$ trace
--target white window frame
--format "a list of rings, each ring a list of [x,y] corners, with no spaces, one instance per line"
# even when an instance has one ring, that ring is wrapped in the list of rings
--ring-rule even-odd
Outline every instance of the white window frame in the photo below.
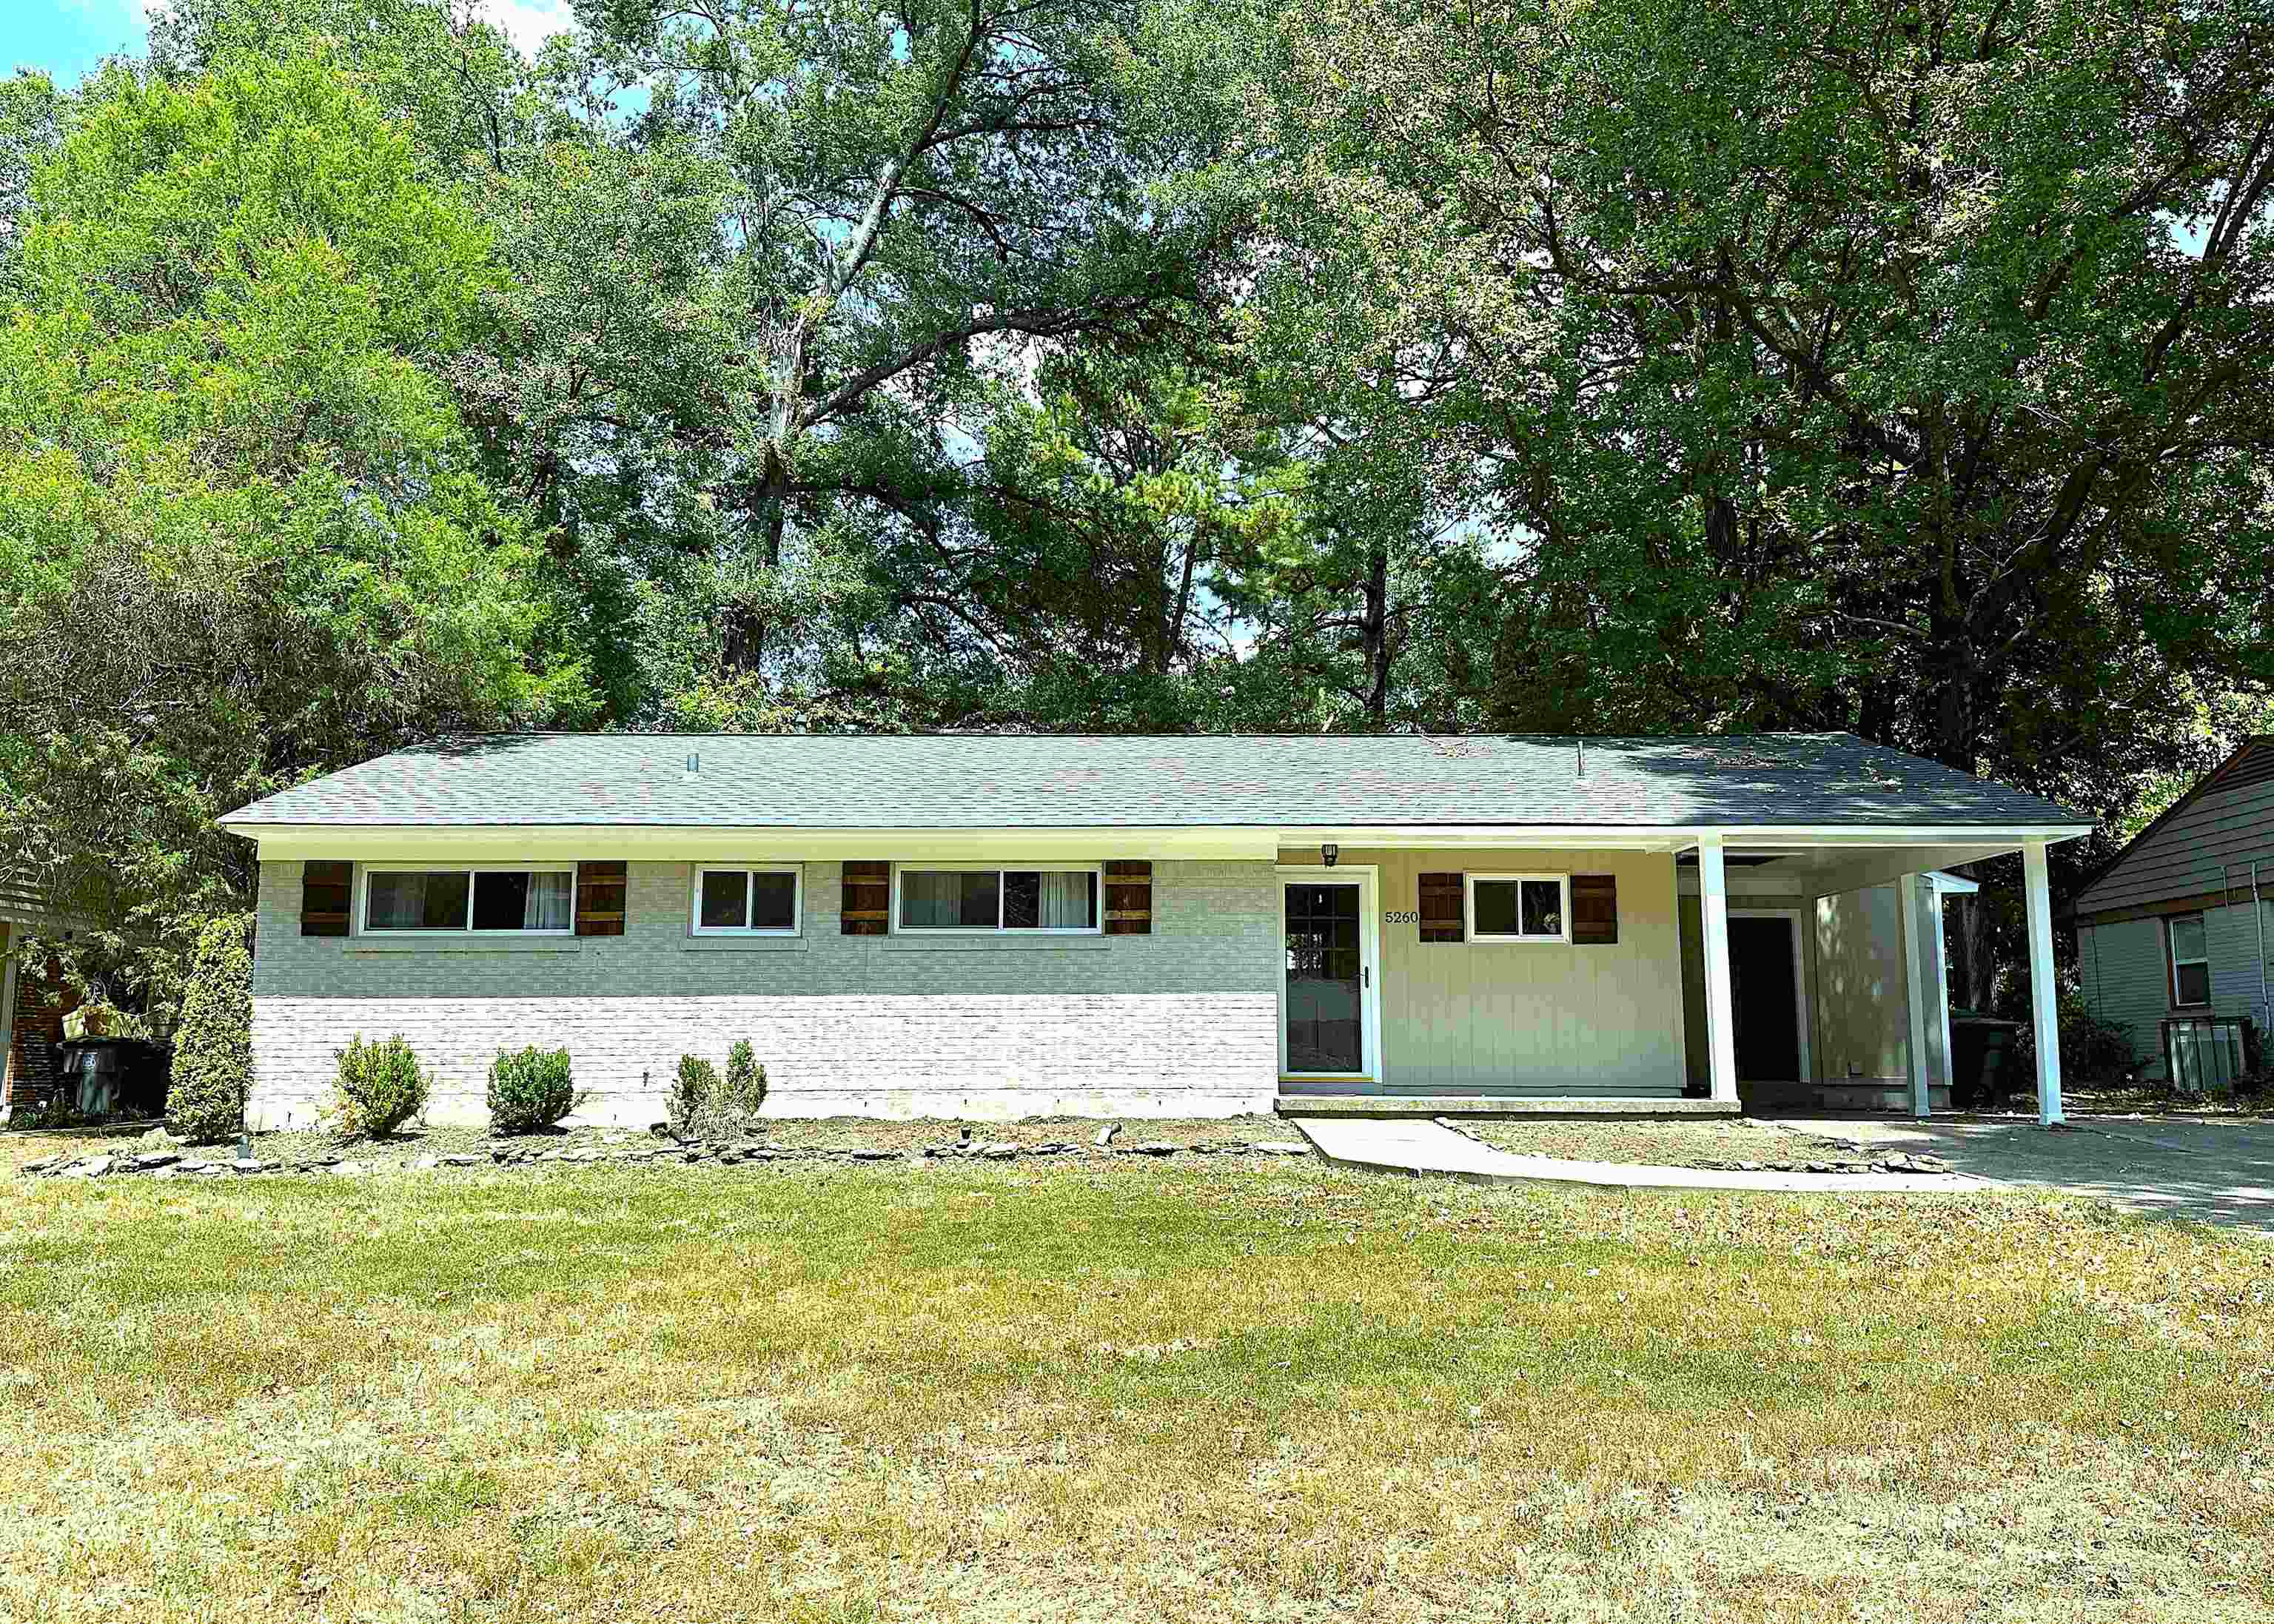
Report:
[[[1569,944],[1571,939],[1570,877],[1568,873],[1528,872],[1525,873],[1467,873],[1464,875],[1465,941],[1471,944]],[[1534,935],[1480,932],[1476,927],[1475,887],[1479,883],[1552,882],[1559,886],[1559,935]],[[1521,921],[1520,891],[1518,918]]]
[[[1013,937],[1103,936],[1105,908],[1103,863],[1043,861],[990,863],[897,862],[892,863],[891,877],[890,933],[921,937],[955,936],[999,936]],[[901,919],[902,891],[900,883],[903,872],[991,872],[998,875],[998,923],[991,927],[906,927]],[[1087,928],[1048,927],[1006,928],[1001,922],[1005,890],[1000,876],[1009,872],[1088,873],[1093,876],[1096,923]]]
[[[355,936],[389,940],[408,938],[490,939],[510,937],[562,937],[575,935],[578,895],[576,863],[528,862],[471,864],[440,862],[358,863],[356,873]],[[373,929],[368,923],[370,876],[393,872],[434,873],[463,873],[470,876],[465,923],[456,929]],[[569,923],[566,928],[473,930],[471,923],[474,887],[472,876],[484,873],[564,873],[570,875]]]
[[[2172,1008],[2175,1010],[2198,1010],[2214,1007],[2211,994],[2211,963],[2207,916],[2200,912],[2166,916],[2164,921],[2167,954],[2170,964]],[[2197,923],[2203,935],[2203,951],[2201,957],[2183,959],[2179,957],[2172,929],[2176,923],[2190,920]],[[2199,965],[2203,966],[2206,996],[2201,1002],[2188,1002],[2183,998],[2180,983],[2180,971],[2182,965]]]
[[[803,915],[802,886],[802,864],[703,864],[695,867],[690,892],[690,933],[696,936],[769,937],[794,937],[802,934]],[[745,877],[745,919],[749,919],[753,889],[748,876],[757,874],[786,874],[794,877],[793,921],[789,928],[744,926],[705,926],[702,921],[702,903],[704,876],[713,873],[742,873]]]

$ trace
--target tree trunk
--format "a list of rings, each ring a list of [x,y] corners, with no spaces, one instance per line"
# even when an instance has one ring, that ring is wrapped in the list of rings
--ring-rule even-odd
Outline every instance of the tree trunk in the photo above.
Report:
[[[767,616],[762,607],[738,599],[725,605],[721,632],[721,667],[728,677],[757,673],[763,671],[769,630]],[[749,509],[753,527],[763,536],[764,562],[770,573],[779,568],[786,521],[787,495],[771,482],[757,490]]]
[[[1367,679],[1365,707],[1369,726],[1378,731],[1385,726],[1389,673],[1389,628],[1388,548],[1385,541],[1376,534],[1369,538],[1364,605],[1361,620],[1361,645]]]

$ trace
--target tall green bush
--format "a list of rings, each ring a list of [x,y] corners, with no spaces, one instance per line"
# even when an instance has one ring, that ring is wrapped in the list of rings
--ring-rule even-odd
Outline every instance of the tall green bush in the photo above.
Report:
[[[753,1117],[758,1115],[766,1095],[767,1081],[765,1069],[756,1062],[753,1048],[749,1040],[739,1040],[730,1048],[720,1100],[722,1106],[729,1111]]]
[[[409,1043],[398,1034],[380,1041],[365,1041],[358,1033],[338,1055],[339,1116],[347,1136],[372,1138],[387,1136],[418,1113],[426,1103],[428,1083]]]
[[[248,914],[213,920],[200,933],[184,1001],[167,1102],[169,1117],[177,1132],[191,1140],[209,1142],[226,1139],[240,1130],[252,1079],[252,990],[253,920]]]
[[[501,1051],[490,1069],[487,1098],[494,1133],[526,1133],[557,1124],[574,1109],[579,1100],[573,1085],[571,1057],[568,1049],[543,1050],[531,1046],[516,1052]]]
[[[713,1106],[721,1084],[716,1067],[708,1059],[690,1055],[681,1055],[666,1104],[668,1130],[677,1138],[688,1138],[697,1131]]]

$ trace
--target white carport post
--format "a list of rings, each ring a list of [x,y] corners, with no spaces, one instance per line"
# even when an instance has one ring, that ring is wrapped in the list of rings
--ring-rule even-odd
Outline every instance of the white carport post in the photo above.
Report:
[[[1718,832],[1698,836],[1697,854],[1699,878],[1709,1067],[1710,1099],[1733,1103],[1738,1100],[1728,926],[1728,903],[1723,838]]]
[[[2063,1123],[2056,976],[2052,940],[2046,841],[2029,839],[2022,846],[2035,1046],[2038,1075],[2039,1114],[2041,1124],[2049,1126]]]
[[[1913,873],[1901,876],[1896,883],[1900,921],[1899,938],[1905,968],[1908,1022],[1907,1057],[1913,1116],[1923,1121],[1931,1116],[1931,1021],[1936,1019],[1942,987],[1931,978],[1939,958],[1939,900],[1928,875]]]

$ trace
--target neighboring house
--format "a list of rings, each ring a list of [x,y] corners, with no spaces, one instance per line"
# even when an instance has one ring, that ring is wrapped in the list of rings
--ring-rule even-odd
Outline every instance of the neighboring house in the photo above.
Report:
[[[2051,802],[1841,734],[1577,741],[1544,737],[563,736],[483,736],[403,751],[263,800],[221,821],[260,845],[253,1121],[304,1124],[329,1100],[335,1053],[353,1034],[404,1034],[435,1072],[434,1118],[479,1120],[486,1068],[501,1047],[568,1046],[590,1119],[651,1123],[679,1056],[753,1041],[782,1115],[1230,1115],[1321,1094],[1627,1102],[1627,1107],[1736,1110],[1743,1084],[1851,1089],[1924,1110],[1948,1074],[1938,869],[1999,853],[2024,853],[2042,1026],[2053,1021],[2044,846],[2088,832],[2088,821]],[[2058,1074],[2042,1090],[2042,1113],[2059,1118]]]
[[[51,1101],[57,1085],[56,1045],[62,1041],[64,1016],[76,1007],[76,999],[61,980],[42,965],[20,963],[16,949],[30,935],[68,936],[76,922],[60,917],[49,907],[38,889],[19,880],[0,879],[0,1122],[19,1110],[42,1106]]]
[[[2246,1019],[2263,1035],[2274,1028],[2268,995],[2274,971],[2268,956],[2274,929],[2274,735],[2253,736],[2138,835],[2077,897],[2074,910],[2082,990],[2089,1009],[2127,1030],[2144,1074],[2191,1090],[2226,1081],[2243,1067]]]

